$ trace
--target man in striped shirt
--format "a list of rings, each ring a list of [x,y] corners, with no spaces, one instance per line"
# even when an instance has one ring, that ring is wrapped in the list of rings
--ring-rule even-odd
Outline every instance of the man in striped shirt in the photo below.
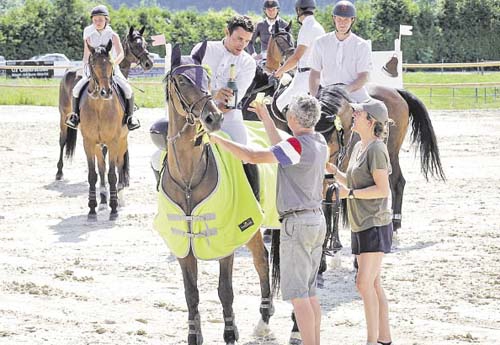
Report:
[[[293,98],[286,116],[288,125],[294,136],[286,137],[277,130],[265,106],[259,105],[254,110],[262,121],[272,146],[266,150],[242,145],[215,135],[211,135],[211,142],[219,145],[243,161],[251,163],[278,163],[277,192],[277,208],[282,222],[280,236],[280,267],[282,294],[284,300],[291,300],[299,327],[303,345],[319,345],[321,310],[316,294],[316,277],[319,267],[326,230],[325,221],[321,207],[324,172],[328,157],[327,143],[320,133],[315,132],[314,128],[320,117],[320,105],[314,97],[306,95]]]

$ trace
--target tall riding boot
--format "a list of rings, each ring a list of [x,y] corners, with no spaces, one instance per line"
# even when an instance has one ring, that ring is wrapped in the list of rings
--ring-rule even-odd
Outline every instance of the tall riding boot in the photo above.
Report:
[[[140,127],[140,123],[138,119],[137,118],[133,116],[134,110],[134,98],[133,95],[130,99],[126,99],[126,119],[125,121],[129,130],[131,131],[136,129]]]
[[[79,108],[79,97],[73,97],[72,102],[72,112],[68,115],[65,123],[68,127],[76,130],[80,121]]]

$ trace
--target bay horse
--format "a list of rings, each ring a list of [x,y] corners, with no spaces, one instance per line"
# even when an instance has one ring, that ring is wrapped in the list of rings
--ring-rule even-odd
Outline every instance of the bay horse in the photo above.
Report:
[[[202,235],[193,231],[197,216],[193,214],[208,197],[215,193],[221,174],[218,170],[213,151],[210,144],[199,141],[201,129],[209,133],[220,129],[223,119],[223,115],[214,102],[209,89],[209,77],[201,62],[205,54],[207,44],[204,42],[193,56],[181,56],[181,51],[178,44],[173,47],[171,61],[171,70],[166,77],[166,98],[168,102],[169,116],[167,135],[167,150],[159,180],[160,193],[173,202],[176,208],[180,208],[185,216],[188,232],[182,236],[188,236],[191,244],[183,255],[176,255],[182,271],[186,299],[188,310],[188,333],[187,344],[192,345],[201,345],[203,341],[199,309],[199,292],[197,284],[198,274],[197,261],[199,256],[194,253],[194,241]],[[223,310],[224,326],[223,340],[227,344],[234,344],[239,336],[234,317],[233,301],[232,275],[234,252],[227,256],[218,259],[220,268],[218,291]],[[254,265],[259,276],[262,297],[260,307],[261,319],[258,323],[267,325],[274,310],[272,303],[269,274],[268,252],[258,230],[246,245],[252,253]],[[221,209],[231,207],[225,204]]]
[[[81,111],[80,130],[82,134],[84,147],[87,158],[89,190],[89,207],[88,220],[97,220],[96,207],[97,207],[96,190],[97,174],[95,170],[96,159],[103,158],[102,145],[107,146],[109,163],[108,176],[110,191],[110,199],[109,206],[111,207],[110,220],[116,219],[118,215],[117,209],[118,205],[118,189],[123,189],[127,182],[128,161],[126,159],[128,129],[123,124],[124,112],[112,83],[113,67],[110,52],[112,48],[112,41],[110,40],[107,45],[95,48],[88,46],[91,53],[89,58],[90,80],[88,86],[88,92],[83,92],[81,98]],[[72,130],[74,135],[68,136],[67,147],[75,147],[77,132],[68,128],[68,132]],[[117,168],[120,177],[118,181],[116,172]]]
[[[77,131],[67,127],[65,124],[67,114],[72,110],[72,92],[73,88],[81,77],[77,75],[76,70],[69,70],[64,75],[60,83],[59,92],[60,133],[59,138],[60,151],[57,166],[56,180],[61,180],[63,177],[63,158],[64,152],[67,159],[73,157],[76,144],[76,139]],[[130,68],[133,63],[140,65],[144,71],[150,70],[153,66],[153,61],[149,55],[147,48],[147,43],[143,37],[145,26],[138,30],[131,26],[127,34],[122,40],[125,57],[120,63],[119,67],[124,76],[128,77]],[[107,151],[107,147],[102,147],[102,154],[97,156],[98,167],[100,183],[100,205],[107,205],[107,191],[105,175],[106,167],[105,160]],[[128,170],[123,171],[124,176],[122,177],[128,187]],[[129,156],[127,151],[124,158],[128,167]],[[66,152],[63,151],[66,147]]]

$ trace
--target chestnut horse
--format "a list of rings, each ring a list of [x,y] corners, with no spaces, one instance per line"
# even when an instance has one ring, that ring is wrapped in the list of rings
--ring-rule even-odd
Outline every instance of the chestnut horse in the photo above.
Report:
[[[172,53],[171,70],[166,78],[166,97],[168,101],[169,117],[167,135],[167,153],[160,176],[159,183],[160,190],[183,211],[185,215],[191,215],[198,205],[213,193],[218,184],[219,174],[212,149],[208,143],[202,143],[199,139],[201,130],[211,132],[220,129],[223,119],[223,115],[214,102],[210,93],[208,73],[201,65],[206,49],[206,41],[192,57],[182,56],[179,45],[174,46]],[[188,325],[189,331],[187,341],[188,345],[201,345],[203,341],[199,310],[198,270],[197,261],[192,248],[190,247],[185,257],[177,257],[181,267],[188,310]],[[271,296],[269,273],[268,253],[259,230],[246,245],[252,254],[255,267],[259,276],[262,297],[260,306],[261,318],[259,325],[267,325],[274,311]],[[220,271],[218,291],[223,310],[224,326],[223,338],[226,344],[234,344],[239,337],[234,318],[233,303],[232,273],[234,253],[219,260]]]

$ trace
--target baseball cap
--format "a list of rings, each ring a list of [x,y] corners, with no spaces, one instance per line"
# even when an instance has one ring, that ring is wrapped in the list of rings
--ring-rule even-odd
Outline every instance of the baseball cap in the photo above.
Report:
[[[350,103],[350,104],[354,110],[363,111],[367,112],[373,118],[382,123],[386,122],[388,119],[388,112],[387,108],[384,103],[378,100],[373,99],[369,101],[364,103]]]

